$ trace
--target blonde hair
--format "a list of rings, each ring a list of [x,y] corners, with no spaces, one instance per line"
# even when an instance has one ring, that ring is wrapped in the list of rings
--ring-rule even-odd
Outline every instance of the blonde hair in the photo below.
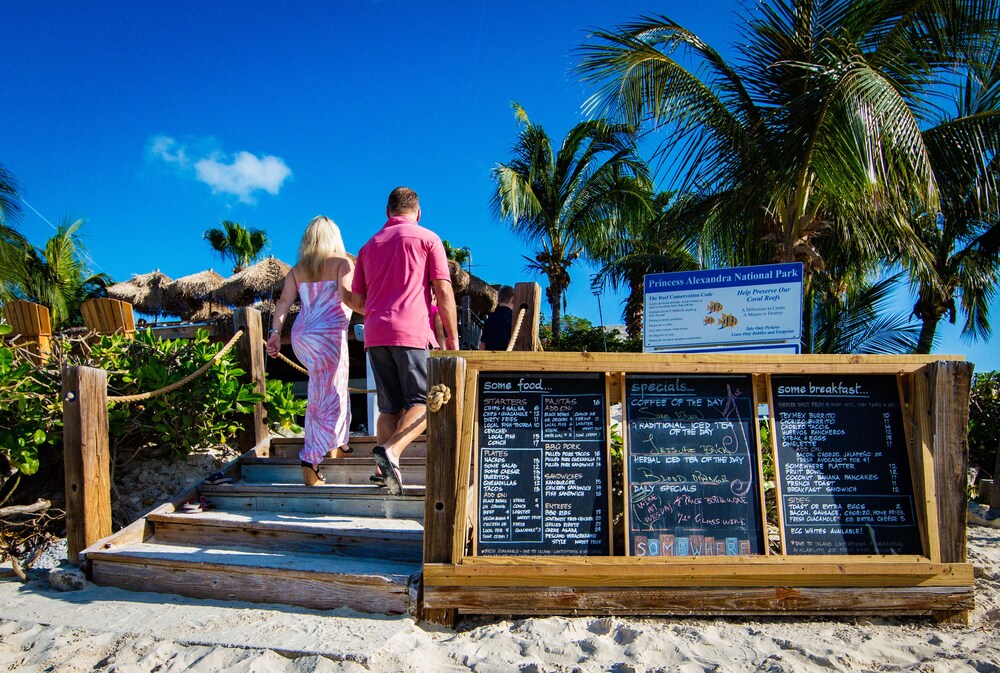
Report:
[[[318,279],[322,274],[325,262],[331,257],[338,255],[343,256],[346,252],[341,233],[336,224],[326,216],[316,216],[309,222],[301,240],[299,251],[298,263],[308,275],[310,280]]]

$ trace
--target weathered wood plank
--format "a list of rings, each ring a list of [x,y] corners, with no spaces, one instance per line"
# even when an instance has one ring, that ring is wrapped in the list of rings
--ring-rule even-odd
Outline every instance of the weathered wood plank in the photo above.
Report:
[[[497,353],[470,351],[462,351],[469,368],[484,371],[622,371],[640,373],[700,373],[793,374],[857,372],[862,369],[865,373],[898,374],[911,373],[930,363],[942,360],[964,361],[963,355],[835,355],[699,354],[517,352]]]
[[[540,286],[534,282],[521,282],[514,285],[513,320],[512,328],[516,326],[521,309],[525,311],[513,348],[514,351],[534,351],[536,342],[539,334],[541,294]]]
[[[650,557],[628,557],[571,566],[569,557],[559,560],[546,559],[550,563],[496,564],[481,563],[482,559],[467,559],[463,565],[424,564],[424,582],[426,586],[477,586],[482,587],[525,586],[581,586],[604,587],[641,586],[652,587],[739,586],[974,586],[973,567],[968,564],[936,564],[925,561],[891,562],[874,559],[868,562],[854,561],[849,563],[823,560],[805,562],[787,557],[761,556],[751,563],[699,562],[666,560],[646,561]]]
[[[934,467],[940,540],[941,560],[947,562],[966,562],[968,438],[968,413],[973,364],[961,362],[935,362],[930,369],[930,381]]]
[[[648,589],[575,587],[557,588],[468,588],[427,586],[424,590],[424,609],[455,609],[463,613],[533,615],[572,614],[609,615],[828,615],[933,615],[938,611],[949,612],[970,610],[975,606],[972,588],[856,588],[848,589],[800,588],[748,588],[742,587],[674,589]]]
[[[260,312],[253,308],[245,307],[236,310],[233,315],[234,331],[244,329],[245,333],[238,341],[235,348],[240,365],[245,372],[244,381],[252,384],[254,392],[265,394],[264,345]],[[237,443],[241,453],[250,450],[268,437],[265,421],[265,414],[263,402],[254,405],[252,413],[243,417],[240,430],[237,434]]]
[[[148,518],[155,526],[155,541],[160,543],[196,546],[206,548],[231,547],[261,550],[275,550],[314,553],[332,553],[355,557],[366,557],[405,562],[420,562],[422,558],[423,530],[419,523],[408,519],[378,519],[337,516],[314,516],[300,515],[292,517],[253,512],[242,514],[210,511],[196,514],[168,513],[149,514]]]
[[[108,439],[107,373],[103,370],[87,367],[64,367],[62,374],[64,463],[68,560],[74,564],[78,563],[79,553],[95,542],[111,535],[110,462]]]
[[[286,571],[267,573],[260,570],[208,565],[197,567],[159,565],[154,563],[127,563],[98,558],[92,561],[94,581],[99,584],[135,591],[154,591],[194,597],[267,603],[280,603],[324,610],[346,607],[361,612],[380,614],[404,614],[411,608],[406,580],[389,581],[383,577],[345,575],[305,574]]]

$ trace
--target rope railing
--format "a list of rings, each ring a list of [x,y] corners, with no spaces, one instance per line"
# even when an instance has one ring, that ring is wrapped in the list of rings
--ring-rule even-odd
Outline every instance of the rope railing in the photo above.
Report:
[[[512,351],[516,342],[517,341],[526,311],[526,306],[521,306],[516,323],[513,330],[512,329],[511,337],[507,346],[506,351],[508,352]]]
[[[197,370],[178,381],[157,390],[133,395],[117,396],[107,396],[108,402],[114,402],[127,403],[146,400],[163,395],[181,388],[205,372],[219,361],[236,343],[245,332],[241,327],[223,348]]]
[[[308,370],[303,367],[286,356],[279,351],[276,356],[294,369],[308,376]],[[373,389],[361,389],[350,387],[348,387],[348,392],[353,393],[373,394],[377,391]]]

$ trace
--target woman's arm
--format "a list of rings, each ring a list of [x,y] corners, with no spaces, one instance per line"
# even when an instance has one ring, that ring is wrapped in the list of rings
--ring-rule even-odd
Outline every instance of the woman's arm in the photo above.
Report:
[[[266,342],[268,354],[273,357],[277,357],[281,344],[281,332],[291,306],[297,297],[297,286],[295,280],[295,271],[293,267],[286,276],[282,292],[275,306],[271,330]]]
[[[338,267],[338,275],[337,279],[338,287],[342,302],[351,309],[359,313],[363,313],[363,302],[360,308],[355,308],[354,304],[347,302],[351,295],[350,288],[353,281],[354,267],[352,260],[348,257],[345,257],[340,260]]]

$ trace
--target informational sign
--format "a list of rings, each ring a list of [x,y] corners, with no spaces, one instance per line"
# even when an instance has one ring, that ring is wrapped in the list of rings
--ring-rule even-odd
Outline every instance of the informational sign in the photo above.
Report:
[[[889,375],[792,375],[771,377],[777,451],[776,469],[780,488],[786,550],[787,554],[921,554],[921,543],[915,515],[911,474],[896,376]]]
[[[699,375],[677,376],[625,375],[627,442],[625,458],[628,472],[629,526],[629,550],[634,556],[731,556],[763,553],[763,533],[758,484],[756,425],[752,396],[753,384],[751,375]]]
[[[605,383],[603,374],[551,374],[523,373],[483,373],[479,377],[477,486],[478,506],[477,553],[481,555],[610,555],[610,547]]]
[[[802,296],[802,263],[790,263],[747,267],[645,275],[644,331],[644,351],[682,350],[707,346],[726,346],[750,343],[797,341],[801,338]]]

